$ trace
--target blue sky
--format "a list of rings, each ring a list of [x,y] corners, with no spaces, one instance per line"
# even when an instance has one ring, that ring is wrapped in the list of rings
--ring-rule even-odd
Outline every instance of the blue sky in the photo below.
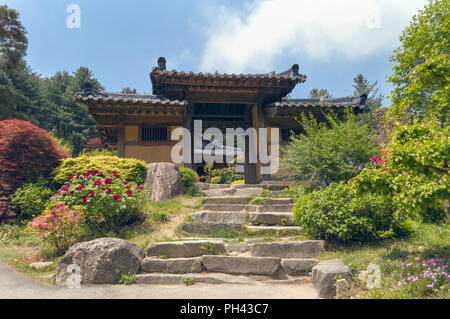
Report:
[[[3,0],[0,2],[19,11],[21,20],[28,32],[29,46],[27,60],[35,72],[44,76],[50,76],[56,72],[64,70],[71,72],[82,66],[88,66],[108,91],[119,91],[124,87],[136,88],[139,93],[151,93],[151,84],[148,74],[159,56],[166,56],[168,69],[199,72],[242,73],[261,73],[286,70],[296,63],[300,65],[300,72],[308,76],[307,83],[298,85],[291,95],[295,97],[306,97],[312,87],[326,88],[335,96],[353,95],[352,80],[357,73],[363,73],[371,82],[378,80],[380,92],[387,97],[392,87],[384,81],[393,68],[388,58],[399,43],[398,38],[415,13],[425,5],[425,0],[251,0],[246,1],[230,0],[170,0],[162,1],[126,0]],[[81,10],[81,28],[68,28],[66,22],[69,15],[66,8],[71,4],[77,4]]]

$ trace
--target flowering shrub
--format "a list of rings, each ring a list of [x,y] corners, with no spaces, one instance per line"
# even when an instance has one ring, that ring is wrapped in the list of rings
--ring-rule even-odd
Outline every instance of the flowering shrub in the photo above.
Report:
[[[135,220],[142,212],[145,204],[146,196],[144,189],[140,186],[133,182],[127,181],[114,171],[106,174],[95,170],[69,177],[67,183],[57,192],[53,198],[54,202],[63,202],[70,207],[81,204],[84,208],[85,225],[98,234],[104,234],[110,232],[118,233],[121,227]]]
[[[449,289],[450,275],[448,271],[448,259],[444,258],[433,258],[426,260],[421,260],[421,257],[415,257],[414,260],[401,264],[401,270],[398,275],[399,280],[397,284],[411,294],[416,295],[429,295],[433,293],[433,291],[443,289]]]
[[[244,179],[244,175],[238,172],[237,168],[233,167],[227,167],[229,168],[225,168],[221,169],[220,174],[220,184],[230,184],[236,181]]]
[[[76,207],[70,209],[61,203],[57,203],[53,208],[46,210],[40,215],[28,223],[28,230],[38,234],[46,244],[55,248],[57,253],[60,255],[65,253],[72,244],[76,241],[76,237],[78,232],[80,223],[83,218],[82,211],[83,207]]]

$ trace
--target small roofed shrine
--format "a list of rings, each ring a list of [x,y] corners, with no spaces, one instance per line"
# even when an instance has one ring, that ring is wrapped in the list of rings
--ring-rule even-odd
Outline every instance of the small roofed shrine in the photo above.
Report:
[[[120,94],[93,89],[88,82],[83,91],[75,94],[74,100],[86,105],[90,114],[95,118],[98,130],[106,147],[117,151],[120,157],[130,157],[143,160],[148,163],[163,162],[172,162],[172,149],[179,141],[171,141],[172,132],[178,128],[185,128],[193,133],[195,120],[202,120],[202,129],[217,128],[225,132],[225,128],[241,128],[245,130],[252,127],[258,132],[260,128],[268,128],[268,144],[270,144],[270,129],[279,128],[279,137],[280,145],[287,143],[292,133],[301,133],[302,129],[296,118],[305,113],[313,114],[320,121],[324,121],[324,112],[332,110],[338,113],[349,107],[356,113],[365,112],[367,95],[338,98],[298,99],[285,98],[297,85],[306,81],[306,76],[299,73],[299,67],[296,63],[289,70],[277,74],[274,72],[262,74],[243,74],[193,73],[166,69],[166,60],[162,56],[150,74],[153,90],[152,95]],[[256,163],[248,160],[249,148],[248,137],[246,137],[243,152],[245,156],[244,170],[246,183],[255,184],[271,177],[263,174],[258,155]],[[202,165],[195,163],[194,156],[200,151],[194,147],[194,134],[191,134],[191,161],[179,164],[196,169]],[[240,149],[232,149],[232,153],[240,154]],[[227,153],[224,146],[222,154]]]

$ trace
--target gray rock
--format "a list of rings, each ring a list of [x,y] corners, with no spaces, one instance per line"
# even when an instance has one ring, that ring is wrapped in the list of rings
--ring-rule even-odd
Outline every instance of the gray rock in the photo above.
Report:
[[[214,232],[221,232],[219,231],[228,232],[238,232],[242,230],[242,224],[220,223],[211,223],[196,222],[192,223],[184,223],[179,226],[179,229],[184,232],[190,234],[210,234]]]
[[[225,196],[222,196],[218,197],[205,197],[203,200],[204,204],[246,204],[250,201],[250,197]]]
[[[135,284],[140,284],[163,285],[181,285],[185,283],[185,276],[181,275],[167,274],[140,274],[135,277],[137,278],[136,279]]]
[[[252,233],[265,232],[269,232],[280,233],[288,235],[293,235],[298,234],[299,231],[301,231],[301,227],[297,226],[246,226],[247,230],[248,231]]]
[[[243,211],[243,210],[246,205],[247,204],[205,204],[204,206],[204,210],[211,211],[231,212],[232,211],[236,212]]]
[[[346,297],[348,294],[350,287],[350,286],[347,280],[345,279],[338,279],[336,282],[336,297]]]
[[[184,189],[178,169],[176,165],[171,163],[152,163],[147,166],[147,171],[145,185],[146,188],[151,190],[151,196],[152,200],[157,201],[165,200],[169,199],[173,197],[184,193]]]
[[[248,244],[244,242],[238,242],[236,243],[227,243],[226,246],[226,250],[229,252],[247,252],[249,249]]]
[[[201,212],[193,213],[189,215],[194,222],[211,223],[234,224],[243,224],[246,220],[246,214],[241,212],[222,212]]]
[[[248,275],[248,276],[251,280],[258,281],[269,281],[273,279],[267,276],[261,275],[250,275],[252,274]]]
[[[330,299],[336,296],[336,287],[335,283],[337,279],[336,276],[343,277],[339,279],[349,279],[351,276],[351,269],[347,266],[339,259],[329,260],[321,262],[314,266],[312,270],[312,282],[314,286],[318,292],[320,298],[325,298]]]
[[[201,240],[199,241],[189,241],[167,242],[156,242],[150,243],[147,249],[147,256],[160,256],[164,255],[170,258],[183,258],[202,256],[202,246],[203,248],[211,246],[217,254],[225,253],[225,246],[222,241],[207,241]]]
[[[38,270],[44,269],[49,267],[53,265],[55,263],[53,262],[34,262],[30,264],[30,267],[34,268]]]
[[[67,272],[69,265],[77,264],[80,268],[81,278],[81,284],[114,284],[118,278],[118,271],[135,274],[138,272],[143,258],[145,254],[143,249],[137,245],[121,239],[113,238],[102,238],[91,241],[79,243],[71,247],[67,253],[62,257],[58,263],[56,282],[58,286],[65,286],[67,278],[72,274]]]
[[[270,280],[266,283],[273,284],[281,284],[285,285],[298,284],[303,284],[307,281],[306,280],[305,278],[290,278],[292,279],[276,280]]]
[[[243,257],[221,256],[203,256],[202,263],[206,270],[210,272],[226,273],[231,274],[245,274],[264,275],[273,276],[278,272],[280,265],[280,258]]]
[[[190,277],[194,279],[194,283],[220,284],[249,284],[253,285],[257,283],[256,282],[245,278],[235,277],[226,276],[220,275],[214,275],[210,274],[212,275],[191,275]]]
[[[297,241],[283,242],[261,243],[256,243],[251,246],[251,255],[259,257],[275,257],[286,258],[306,259],[315,258],[323,252],[324,245],[324,241],[317,240],[312,240],[308,241]]]
[[[248,212],[291,212],[293,208],[293,204],[274,204],[272,205],[245,205],[244,209]]]
[[[161,259],[145,258],[142,263],[141,268],[141,272],[152,273],[169,273],[173,274],[190,273],[198,273],[202,271],[201,258],[197,257],[198,258],[187,258],[165,259]]]
[[[293,213],[271,212],[262,213],[258,213],[252,212],[253,213],[249,213],[249,222],[253,224],[278,225],[281,226],[294,226],[293,217]]]
[[[317,260],[313,259],[282,259],[281,261],[281,265],[283,269],[286,274],[292,276],[307,275],[311,272],[313,267],[317,264]]]

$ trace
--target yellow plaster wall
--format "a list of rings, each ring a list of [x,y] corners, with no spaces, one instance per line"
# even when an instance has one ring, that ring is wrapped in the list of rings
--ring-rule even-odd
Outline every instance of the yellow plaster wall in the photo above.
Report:
[[[172,145],[159,145],[151,146],[129,145],[125,145],[125,157],[139,159],[145,161],[146,163],[150,163],[165,162],[172,163],[171,156]]]
[[[138,136],[139,134],[139,127],[137,126],[126,126],[125,129],[125,141],[128,142],[138,142],[139,138]]]

